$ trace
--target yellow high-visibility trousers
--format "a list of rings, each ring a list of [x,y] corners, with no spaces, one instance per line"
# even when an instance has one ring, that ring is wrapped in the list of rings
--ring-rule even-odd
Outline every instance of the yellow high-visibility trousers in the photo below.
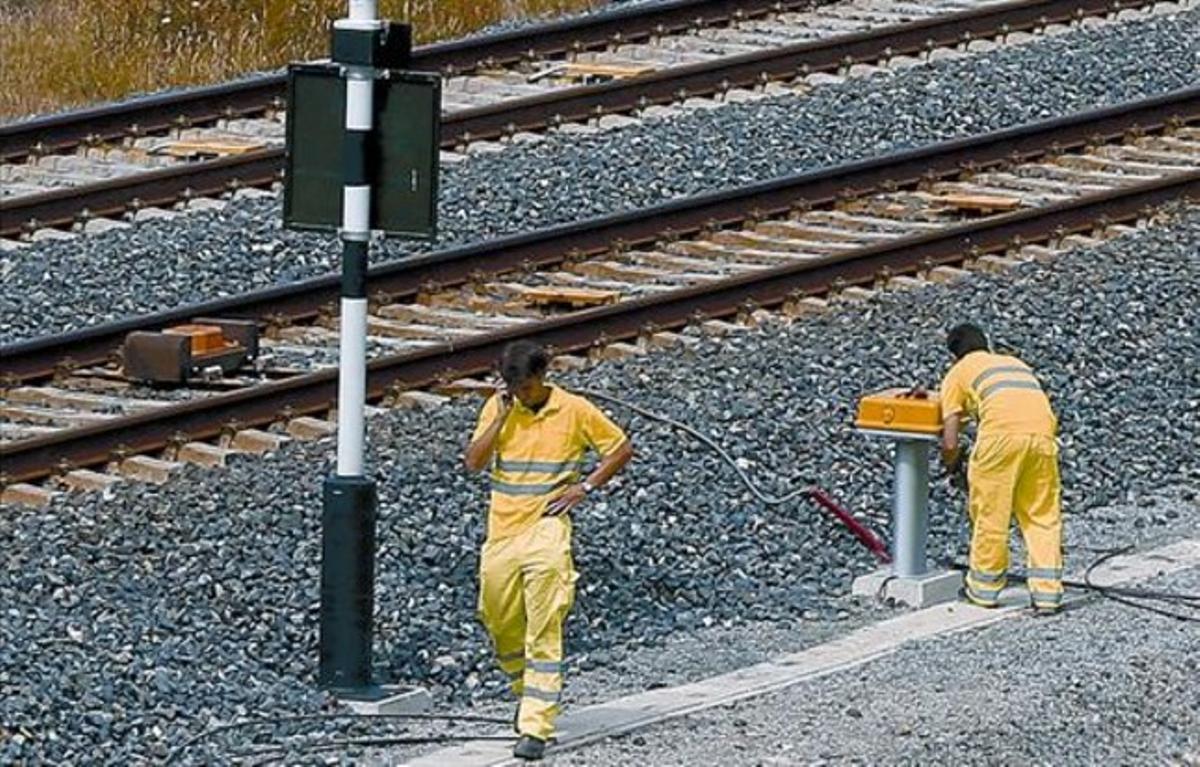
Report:
[[[566,516],[542,518],[528,529],[514,536],[485,542],[481,553],[479,609],[480,618],[492,638],[500,667],[510,677],[512,690],[520,701],[518,724],[521,733],[547,740],[553,735],[563,683],[563,624],[573,604],[576,575],[571,558],[571,523]]]
[[[979,439],[969,462],[969,514],[972,525],[969,571],[966,580],[967,595],[978,604],[995,605],[1005,584],[1009,561],[1009,533],[1011,517],[1015,514],[1027,551],[1027,584],[1034,606],[1052,608],[1061,604],[1063,567],[1061,497],[1057,445],[1053,437],[1037,435],[994,435]]]

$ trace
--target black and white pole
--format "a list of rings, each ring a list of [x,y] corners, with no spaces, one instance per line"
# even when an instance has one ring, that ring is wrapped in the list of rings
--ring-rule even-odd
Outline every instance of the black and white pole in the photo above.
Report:
[[[334,45],[335,63],[341,63],[346,89],[343,156],[344,168],[343,209],[341,236],[343,252],[340,309],[340,346],[336,474],[325,480],[323,491],[319,685],[345,697],[370,696],[374,688],[371,676],[373,632],[376,488],[372,480],[364,476],[367,306],[366,279],[370,238],[371,189],[368,171],[368,143],[373,129],[375,69],[358,61],[338,62],[337,51],[360,47]],[[335,21],[333,35],[370,41],[379,35],[383,23],[377,19],[375,0],[349,0],[349,17]]]

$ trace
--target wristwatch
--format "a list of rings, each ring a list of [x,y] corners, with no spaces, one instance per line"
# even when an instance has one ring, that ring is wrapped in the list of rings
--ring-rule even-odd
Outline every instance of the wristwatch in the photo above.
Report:
[[[589,482],[591,481],[586,480],[581,483],[582,490],[584,490],[585,494],[590,494],[597,488]]]

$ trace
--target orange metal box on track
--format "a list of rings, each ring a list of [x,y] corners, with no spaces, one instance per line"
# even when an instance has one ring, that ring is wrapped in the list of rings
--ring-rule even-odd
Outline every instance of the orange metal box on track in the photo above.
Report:
[[[855,424],[857,428],[877,431],[906,432],[931,435],[941,433],[942,421],[938,393],[904,388],[892,388],[865,396],[860,400]]]
[[[187,336],[190,340],[191,351],[194,356],[201,356],[205,354],[222,351],[232,345],[225,340],[221,328],[216,326],[195,324],[186,324],[167,328],[161,332],[171,335]]]

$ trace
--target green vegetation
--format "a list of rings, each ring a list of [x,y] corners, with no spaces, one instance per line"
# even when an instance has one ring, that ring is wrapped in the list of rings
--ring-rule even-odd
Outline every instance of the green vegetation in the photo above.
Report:
[[[252,71],[277,68],[290,61],[323,57],[328,51],[330,22],[345,14],[346,0],[0,0],[0,118],[11,118],[88,104],[173,86],[219,82]],[[420,42],[460,36],[503,19],[555,14],[599,4],[594,0],[379,0],[380,16],[412,22]]]

